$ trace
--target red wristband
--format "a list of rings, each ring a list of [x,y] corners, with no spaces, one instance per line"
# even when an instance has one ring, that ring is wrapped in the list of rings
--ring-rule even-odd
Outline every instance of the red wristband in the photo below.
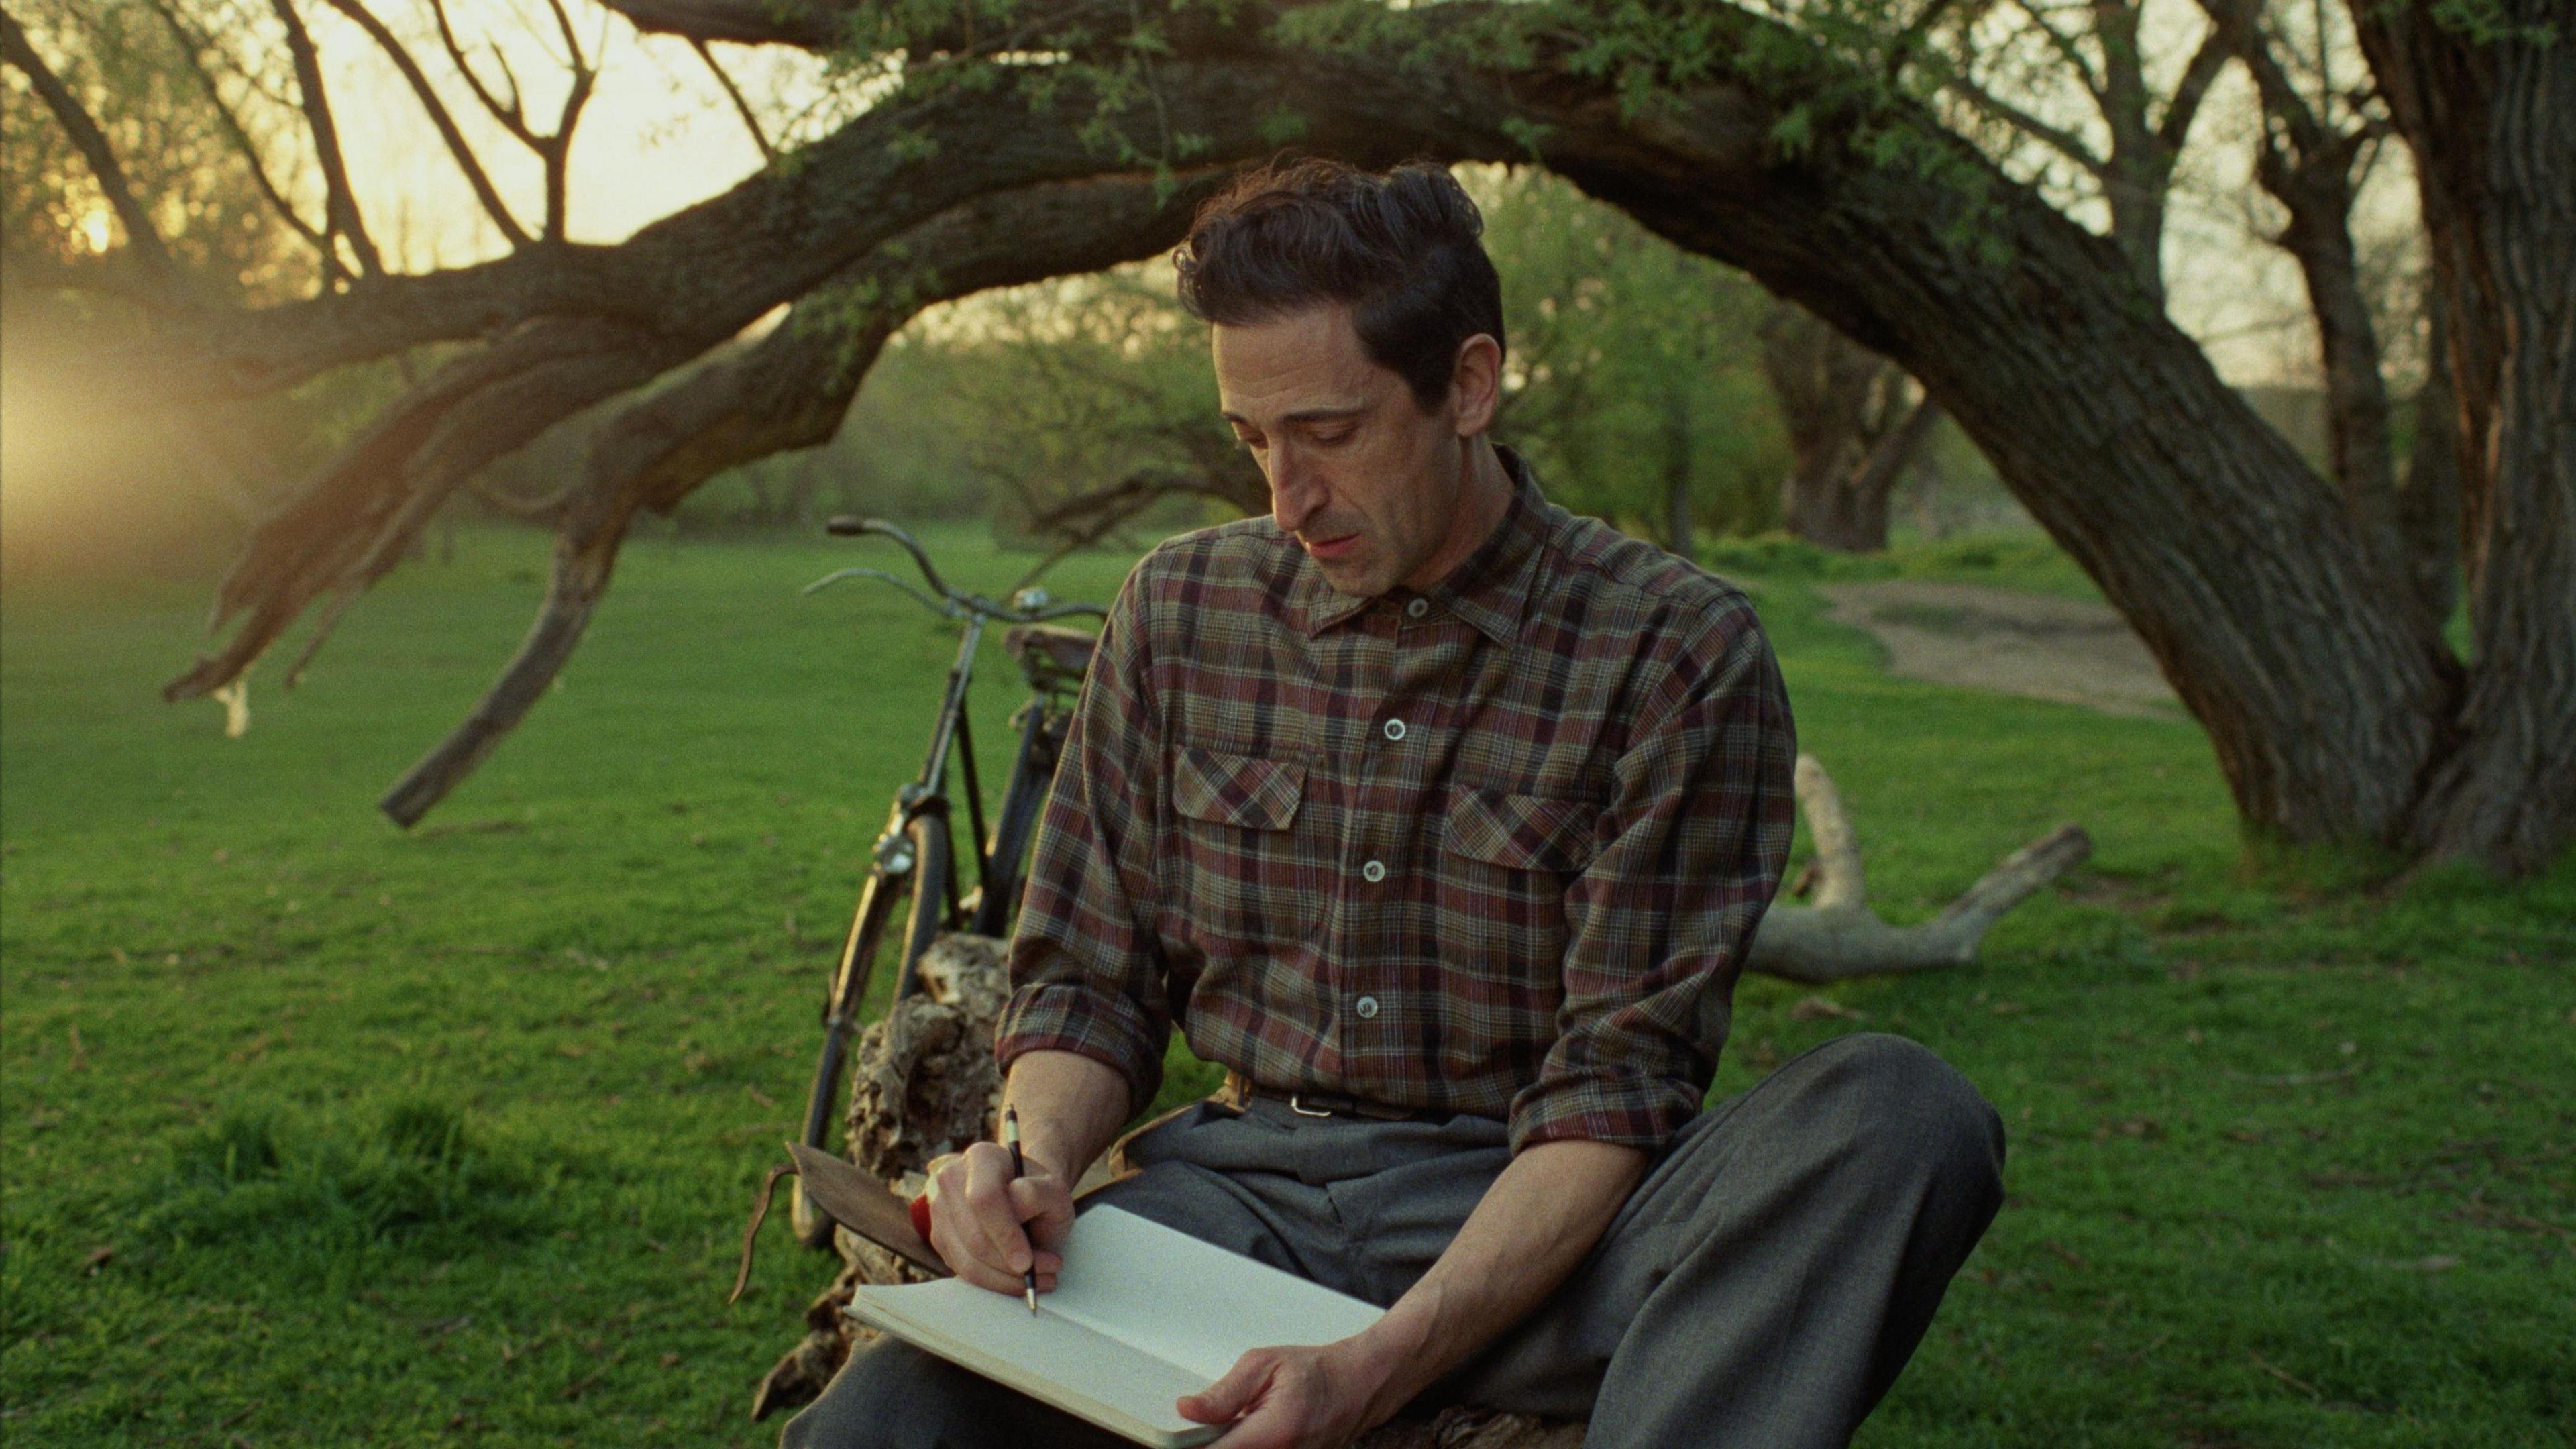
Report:
[[[929,1242],[931,1234],[931,1215],[928,1190],[924,1190],[909,1201],[909,1215],[912,1226],[925,1243]]]

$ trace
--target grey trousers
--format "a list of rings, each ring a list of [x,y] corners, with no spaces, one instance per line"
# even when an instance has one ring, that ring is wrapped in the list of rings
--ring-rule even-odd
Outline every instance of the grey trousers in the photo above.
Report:
[[[1844,1444],[1889,1387],[1925,1332],[1950,1280],[2000,1207],[2003,1134],[2000,1118],[1962,1076],[1925,1048],[1892,1035],[1858,1034],[1819,1046],[1687,1124],[1621,1209],[1595,1250],[1539,1309],[1416,1400],[1416,1413],[1457,1402],[1590,1421],[1587,1446],[1651,1449],[1710,1444],[1732,1449]],[[1126,1157],[1142,1171],[1088,1195],[1374,1303],[1392,1304],[1437,1258],[1510,1158],[1502,1123],[1466,1115],[1435,1124],[1299,1117],[1283,1104],[1255,1098],[1243,1111],[1203,1102],[1131,1140]],[[1125,1442],[901,1343],[882,1339],[856,1355],[781,1434],[783,1449],[1018,1449],[1031,1445],[1108,1446]]]

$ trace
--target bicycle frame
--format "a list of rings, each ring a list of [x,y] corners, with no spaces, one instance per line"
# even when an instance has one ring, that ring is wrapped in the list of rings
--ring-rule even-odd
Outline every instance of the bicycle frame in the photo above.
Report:
[[[827,1069],[836,1063],[837,1047],[856,1029],[885,922],[881,902],[889,885],[921,869],[912,847],[916,819],[934,812],[944,819],[950,807],[946,789],[952,757],[962,766],[979,897],[973,925],[978,934],[1000,935],[1019,889],[1019,871],[1055,761],[1048,690],[1033,686],[1031,699],[1013,719],[1022,730],[997,829],[987,832],[978,761],[967,704],[978,650],[989,618],[1034,623],[1074,614],[1101,614],[1097,605],[1050,606],[1024,593],[1010,608],[948,586],[917,541],[896,526],[876,520],[834,519],[828,528],[837,536],[876,535],[892,538],[910,553],[933,593],[924,592],[881,570],[864,567],[839,569],[805,588],[809,594],[848,577],[874,578],[900,589],[942,616],[963,621],[959,646],[948,675],[920,775],[901,788],[872,852],[874,859],[826,997]],[[942,917],[947,930],[966,924],[952,834],[943,828],[937,834],[949,843]],[[916,969],[921,942],[914,941],[898,968],[894,999],[902,1000],[920,988]]]

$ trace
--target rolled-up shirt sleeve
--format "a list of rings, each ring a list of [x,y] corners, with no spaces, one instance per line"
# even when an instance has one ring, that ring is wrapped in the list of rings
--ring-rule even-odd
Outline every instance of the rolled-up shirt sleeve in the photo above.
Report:
[[[1674,656],[1616,762],[1613,792],[1594,856],[1568,888],[1560,1032],[1537,1077],[1512,1100],[1508,1126],[1513,1151],[1544,1141],[1582,1138],[1659,1150],[1702,1106],[1730,1020],[1732,992],[1757,926],[1779,884],[1794,827],[1794,730],[1776,659],[1748,604],[1739,598]]]
[[[996,1025],[995,1053],[1005,1070],[1016,1057],[1041,1048],[1074,1052],[1116,1068],[1130,1084],[1131,1112],[1141,1112],[1157,1094],[1172,1021],[1161,956],[1151,928],[1152,842],[1162,788],[1160,731],[1146,673],[1143,568],[1130,576],[1109,613],[1071,720],[1061,759],[1036,834],[1021,913],[1007,955],[1012,994]]]

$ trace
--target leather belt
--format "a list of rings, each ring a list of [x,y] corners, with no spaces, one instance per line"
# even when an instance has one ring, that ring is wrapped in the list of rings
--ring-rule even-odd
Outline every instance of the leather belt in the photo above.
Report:
[[[1412,1108],[1338,1092],[1314,1090],[1279,1091],[1255,1084],[1240,1074],[1229,1071],[1221,1098],[1238,1107],[1251,1098],[1258,1097],[1286,1103],[1296,1115],[1319,1118],[1352,1117],[1384,1122],[1407,1121],[1442,1122],[1455,1115],[1451,1110],[1428,1108]]]

